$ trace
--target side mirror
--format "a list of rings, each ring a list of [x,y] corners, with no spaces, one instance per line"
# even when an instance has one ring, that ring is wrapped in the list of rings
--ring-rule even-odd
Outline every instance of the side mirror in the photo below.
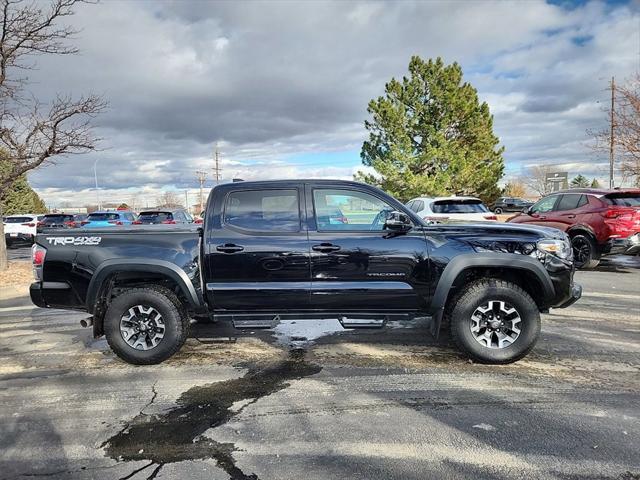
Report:
[[[531,207],[525,207],[522,211],[522,213],[527,214],[525,215],[530,215],[531,213]]]
[[[409,216],[404,213],[397,211],[391,211],[387,216],[384,226],[385,229],[398,232],[406,232],[412,228],[412,224],[410,220]]]

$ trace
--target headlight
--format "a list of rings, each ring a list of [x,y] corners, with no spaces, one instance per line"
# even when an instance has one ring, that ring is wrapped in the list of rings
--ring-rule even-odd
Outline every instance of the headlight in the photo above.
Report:
[[[544,239],[537,242],[537,249],[543,252],[551,254],[563,259],[570,259],[572,256],[572,249],[571,245],[568,241],[553,239]]]

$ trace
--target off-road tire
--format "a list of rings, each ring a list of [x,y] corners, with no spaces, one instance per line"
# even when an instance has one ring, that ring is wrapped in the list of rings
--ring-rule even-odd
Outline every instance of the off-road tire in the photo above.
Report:
[[[495,364],[505,364],[514,362],[526,356],[534,347],[539,337],[541,325],[539,310],[535,302],[529,294],[516,284],[503,280],[490,278],[474,281],[463,287],[448,304],[445,316],[448,322],[452,339],[456,346],[473,360],[480,363]],[[515,308],[521,319],[520,327],[521,333],[513,343],[503,348],[490,348],[479,343],[471,332],[471,316],[478,307],[491,300],[506,301]]]
[[[574,249],[574,262],[577,269],[586,270],[596,268],[600,262],[600,257],[598,253],[596,244],[592,237],[588,235],[578,234],[571,237],[572,248]],[[584,249],[588,252],[585,260],[578,261],[576,254],[576,248]]]
[[[184,344],[189,333],[190,321],[185,308],[174,292],[165,287],[157,285],[127,289],[117,295],[110,303],[104,318],[104,331],[108,344],[117,356],[129,364],[144,365],[158,364],[174,355]],[[136,305],[146,305],[155,308],[162,316],[165,327],[164,337],[157,346],[149,350],[136,350],[124,340],[120,331],[120,320],[127,310]]]
[[[494,213],[497,214],[501,214],[503,213],[503,209],[500,207],[498,207],[494,209]]]

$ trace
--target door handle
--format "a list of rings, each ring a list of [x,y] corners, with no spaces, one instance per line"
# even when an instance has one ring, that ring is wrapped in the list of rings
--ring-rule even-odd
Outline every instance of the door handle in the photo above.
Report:
[[[337,245],[334,245],[330,243],[320,243],[322,244],[312,246],[312,250],[325,253],[332,252],[340,250],[341,247]]]
[[[548,217],[544,216],[539,216],[538,219],[543,220],[544,220]]]
[[[221,252],[228,253],[232,253],[239,252],[244,250],[244,247],[238,245],[232,244],[225,244],[221,245],[217,245],[216,250]]]
[[[567,215],[563,215],[570,219],[572,219],[576,217],[576,215],[574,214],[565,214]]]

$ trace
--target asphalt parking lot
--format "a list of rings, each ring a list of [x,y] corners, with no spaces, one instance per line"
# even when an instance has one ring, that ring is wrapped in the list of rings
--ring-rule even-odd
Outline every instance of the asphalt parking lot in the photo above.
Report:
[[[216,326],[194,325],[193,336],[178,355],[160,366],[134,367],[119,361],[108,349],[104,340],[95,341],[78,323],[86,314],[36,309],[23,297],[1,300],[0,311],[0,479],[43,477],[56,478],[317,479],[597,478],[640,479],[640,257],[607,259],[596,271],[577,273],[577,281],[584,286],[584,297],[573,307],[544,315],[541,341],[526,359],[508,366],[487,366],[470,363],[450,346],[447,336],[434,340],[423,325],[393,324],[384,331],[344,331],[322,336],[323,330],[337,330],[334,324],[303,323],[285,324],[274,333],[250,331],[235,340],[205,340],[230,334]]]

